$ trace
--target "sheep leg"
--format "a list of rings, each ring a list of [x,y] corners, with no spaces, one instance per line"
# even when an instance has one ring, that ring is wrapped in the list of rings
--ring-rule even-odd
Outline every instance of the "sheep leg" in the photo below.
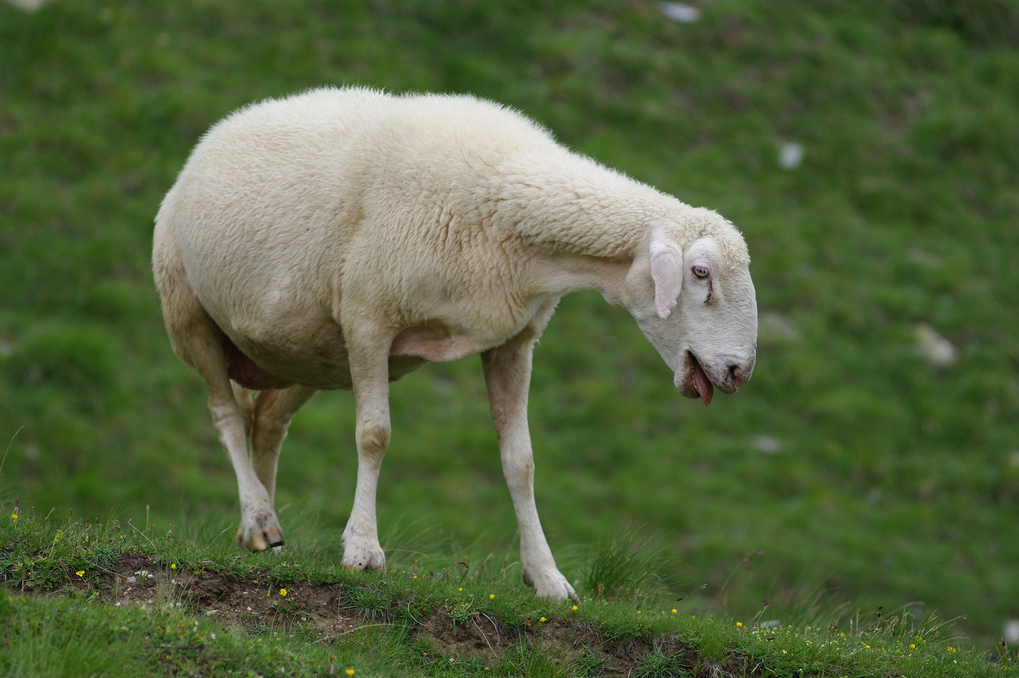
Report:
[[[284,543],[283,534],[268,492],[259,480],[248,456],[245,418],[250,415],[250,400],[244,403],[242,389],[236,395],[228,373],[227,359],[223,349],[223,334],[202,306],[187,282],[179,254],[167,235],[157,228],[154,256],[154,269],[168,334],[175,353],[198,372],[204,380],[209,394],[208,404],[219,440],[227,453],[237,478],[242,518],[237,533],[238,544],[253,551],[261,551]]]
[[[558,569],[542,529],[536,507],[533,490],[534,465],[527,418],[527,400],[531,369],[533,338],[516,344],[507,344],[486,352],[481,355],[488,390],[491,412],[498,436],[502,465],[516,515],[520,537],[520,558],[524,583],[535,587],[537,597],[557,599],[577,598],[574,589]]]
[[[315,394],[317,390],[304,386],[296,385],[285,389],[260,391],[254,401],[249,432],[251,440],[251,460],[255,473],[268,494],[270,502],[274,502],[274,494],[279,454],[289,426],[296,412]]]
[[[384,569],[385,556],[378,539],[376,508],[376,494],[381,463],[389,444],[391,433],[388,376],[388,348],[392,340],[378,342],[376,336],[360,342],[354,337],[347,337],[356,414],[356,443],[358,458],[358,470],[353,507],[341,539],[341,545],[344,552],[342,564],[355,569]],[[383,351],[376,350],[376,346],[384,346]]]
[[[241,521],[236,534],[238,545],[253,551],[262,551],[284,544],[284,537],[269,493],[257,476],[248,455],[244,411],[235,396],[227,371],[226,361],[221,350],[216,330],[210,327],[207,332],[192,332],[181,339],[189,343],[189,361],[205,380],[209,395],[208,404],[220,442],[226,451],[233,467],[238,484],[241,513]]]

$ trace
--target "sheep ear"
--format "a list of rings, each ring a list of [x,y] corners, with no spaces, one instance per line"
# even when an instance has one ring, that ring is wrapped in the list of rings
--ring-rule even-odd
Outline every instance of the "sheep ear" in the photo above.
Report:
[[[654,228],[651,233],[650,242],[650,266],[652,279],[655,287],[655,309],[658,316],[663,319],[667,318],[677,303],[681,289],[683,277],[683,253],[682,249],[669,232],[660,228]]]

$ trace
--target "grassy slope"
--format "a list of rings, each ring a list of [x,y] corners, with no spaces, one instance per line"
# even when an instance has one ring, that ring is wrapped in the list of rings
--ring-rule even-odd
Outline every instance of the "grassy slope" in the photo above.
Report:
[[[517,564],[465,553],[451,558],[398,555],[388,573],[351,572],[338,567],[329,544],[308,544],[278,556],[237,555],[228,542],[185,526],[164,531],[111,521],[95,522],[39,518],[4,505],[0,520],[0,609],[0,676],[51,678],[82,675],[151,676],[355,675],[364,676],[524,676],[528,678],[629,675],[643,677],[745,675],[774,676],[854,676],[922,675],[926,678],[996,677],[1014,673],[1014,657],[1002,653],[993,658],[958,644],[950,626],[930,618],[918,624],[908,612],[852,618],[843,623],[807,619],[778,626],[757,618],[738,621],[693,613],[689,603],[677,603],[648,591],[610,589],[610,600],[583,584],[581,601],[541,602],[519,587]],[[584,569],[587,583],[639,579],[642,558],[615,559],[607,548]]]
[[[566,299],[538,349],[531,401],[539,503],[553,547],[573,578],[585,547],[632,525],[673,557],[660,574],[740,617],[754,616],[763,603],[823,594],[866,610],[921,600],[981,638],[996,635],[1005,619],[1019,617],[1016,451],[1019,271],[1016,267],[1019,158],[1019,60],[1014,45],[1019,16],[1011,4],[986,0],[955,11],[934,0],[887,3],[713,1],[694,25],[665,21],[654,3],[351,3],[208,0],[195,3],[59,3],[31,15],[0,4],[0,440],[14,438],[0,478],[0,500],[87,514],[140,516],[151,505],[153,522],[178,521],[183,512],[226,528],[237,514],[232,474],[209,426],[201,385],[168,351],[148,270],[151,218],[194,142],[210,124],[244,102],[327,83],[366,83],[394,90],[469,91],[513,105],[549,126],[565,143],[693,203],[715,207],[742,227],[750,245],[761,310],[793,324],[795,337],[763,331],[755,379],[734,398],[719,398],[708,410],[677,397],[665,368],[625,314],[589,294]],[[424,369],[394,387],[394,443],[380,486],[380,511],[389,549],[424,543],[507,549],[514,530],[476,360]],[[343,526],[353,489],[352,410],[349,393],[318,395],[294,423],[280,473],[280,503],[334,537]],[[932,325],[962,351],[957,363],[936,369],[916,355],[914,327]],[[776,166],[777,148],[787,140],[804,145],[804,166],[787,173]],[[779,441],[777,454],[757,451],[758,435]]]

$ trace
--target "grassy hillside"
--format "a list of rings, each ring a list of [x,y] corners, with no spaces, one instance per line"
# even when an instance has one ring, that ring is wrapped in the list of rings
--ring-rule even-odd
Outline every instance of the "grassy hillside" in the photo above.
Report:
[[[641,578],[643,556],[616,558],[617,552],[607,548],[583,567],[579,601],[539,601],[519,586],[517,564],[467,551],[452,558],[397,554],[388,573],[351,572],[338,565],[329,544],[308,542],[281,555],[238,555],[229,543],[213,534],[173,527],[166,531],[112,520],[101,522],[37,517],[5,507],[0,517],[0,580],[8,584],[0,594],[0,676],[53,678],[85,675],[134,676],[446,676],[523,676],[527,678],[570,678],[626,675],[643,678],[745,676],[923,676],[927,678],[990,678],[1014,674],[1016,657],[1004,652],[985,654],[960,643],[951,624],[931,617],[917,621],[904,609],[836,620],[808,615],[780,623],[757,616],[740,621],[713,616],[663,596],[661,590],[631,586]]]
[[[692,24],[669,20],[656,2],[354,2],[201,0],[193,3],[87,3],[58,0],[33,13],[0,4],[0,451],[0,502],[79,516],[118,516],[160,525],[196,521],[218,533],[237,520],[236,485],[209,422],[202,383],[169,351],[149,273],[152,219],[200,133],[240,104],[324,84],[364,83],[392,90],[471,92],[512,105],[546,125],[566,144],[694,204],[716,208],[740,226],[748,241],[763,320],[754,379],[734,397],[717,397],[709,409],[674,393],[671,375],[625,313],[589,293],[566,298],[537,350],[531,400],[538,502],[549,538],[568,578],[579,576],[584,553],[625,530],[666,554],[655,571],[679,595],[745,619],[769,604],[789,608],[819,600],[830,610],[933,609],[982,641],[997,638],[1007,619],[1019,619],[1019,342],[1019,228],[1019,8],[1005,0],[795,3],[775,0],[713,0]],[[393,387],[393,442],[378,494],[384,545],[389,549],[512,551],[514,520],[501,475],[478,360],[424,368]],[[337,541],[352,500],[355,464],[351,394],[322,392],[298,415],[283,453],[277,494],[285,530],[314,527],[316,539]],[[920,338],[933,335],[951,343],[954,360],[937,363],[925,355]],[[778,155],[790,143],[803,149],[802,163],[784,170]]]

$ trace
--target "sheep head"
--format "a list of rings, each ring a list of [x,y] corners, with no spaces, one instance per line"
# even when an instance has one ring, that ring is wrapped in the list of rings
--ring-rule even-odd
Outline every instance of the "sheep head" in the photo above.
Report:
[[[683,395],[710,404],[714,388],[731,395],[750,378],[755,364],[758,320],[755,290],[750,274],[745,242],[733,226],[712,212],[708,212],[710,227],[683,242],[682,235],[691,231],[668,223],[655,224],[649,230],[626,276],[625,305],[645,335],[673,371],[675,387]]]

